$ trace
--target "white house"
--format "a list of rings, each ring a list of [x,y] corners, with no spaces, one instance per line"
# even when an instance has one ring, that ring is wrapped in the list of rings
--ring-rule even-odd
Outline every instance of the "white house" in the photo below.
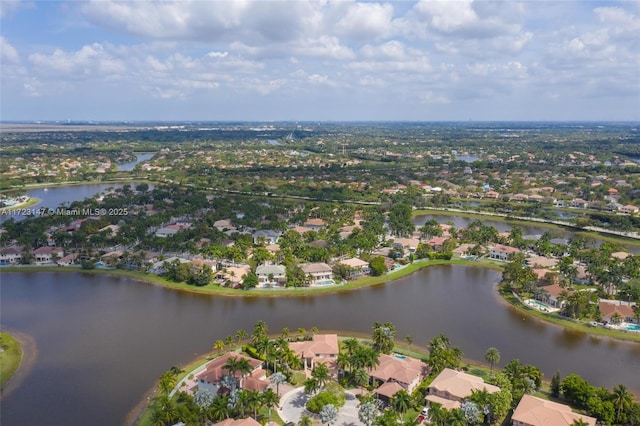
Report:
[[[333,279],[333,272],[331,267],[325,263],[319,262],[321,263],[311,263],[302,265],[301,268],[309,280],[309,285],[321,285],[334,284]]]
[[[496,245],[490,249],[490,258],[493,259],[505,261],[509,260],[509,255],[515,253],[519,253],[520,249],[514,247],[501,245]]]
[[[258,286],[263,288],[272,287],[286,284],[286,267],[282,265],[267,264],[263,264],[256,268],[256,274],[258,278]]]
[[[32,251],[35,258],[35,265],[47,265],[54,264],[54,260],[56,260],[63,257],[63,249],[59,247],[41,247]]]
[[[0,265],[16,264],[21,262],[22,255],[22,251],[18,248],[14,246],[10,246],[12,247],[7,247],[0,249]]]

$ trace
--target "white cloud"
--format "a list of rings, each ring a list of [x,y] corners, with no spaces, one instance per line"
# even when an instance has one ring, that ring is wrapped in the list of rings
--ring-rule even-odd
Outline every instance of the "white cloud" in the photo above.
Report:
[[[4,64],[8,63],[15,64],[20,63],[20,57],[16,49],[2,36],[0,36],[0,59]]]
[[[345,13],[335,24],[335,29],[337,34],[352,40],[361,41],[375,40],[389,36],[393,30],[392,22],[394,10],[392,4],[366,3],[350,3]]]

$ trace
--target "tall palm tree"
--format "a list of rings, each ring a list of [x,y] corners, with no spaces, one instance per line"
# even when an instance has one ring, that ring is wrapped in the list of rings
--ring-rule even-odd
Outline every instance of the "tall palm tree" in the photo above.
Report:
[[[243,383],[245,377],[251,373],[252,369],[251,365],[247,359],[245,358],[240,358],[237,360],[236,367],[236,371],[238,371],[241,375],[240,387],[242,387]]]
[[[238,342],[242,341],[242,340],[247,338],[248,336],[247,332],[243,329],[236,330],[235,337],[237,341]]]
[[[328,368],[326,364],[322,363],[316,363],[311,373],[311,377],[317,381],[319,388],[323,388],[327,382],[331,379],[331,376]]]
[[[312,426],[313,421],[310,416],[307,415],[303,415],[298,423],[298,426]]]
[[[614,406],[616,409],[616,422],[619,422],[621,412],[626,410],[632,405],[633,401],[633,397],[624,385],[620,384],[613,388],[612,397]]]
[[[451,410],[449,415],[446,421],[446,425],[449,426],[467,426],[467,420],[462,411],[462,410],[458,409],[454,409],[452,410]]]
[[[277,393],[270,389],[267,389],[261,396],[263,404],[268,408],[268,420],[271,421],[271,410],[279,405],[279,397]]]
[[[220,340],[217,340],[213,345],[213,350],[218,352],[218,354],[221,354],[224,350],[226,345],[225,345],[224,341]]]
[[[212,420],[217,421],[221,421],[229,417],[230,411],[228,404],[228,395],[218,395],[212,402],[210,406],[208,415]]]
[[[444,425],[449,415],[449,411],[443,407],[439,404],[430,403],[429,416],[430,421],[434,424],[440,426]]]
[[[403,419],[404,415],[409,408],[411,408],[412,403],[412,399],[410,394],[405,390],[400,390],[392,397],[391,404],[394,410],[398,413],[400,418]]]
[[[500,353],[498,349],[494,347],[489,347],[485,353],[485,360],[490,363],[490,369],[491,373],[494,365],[500,362]]]

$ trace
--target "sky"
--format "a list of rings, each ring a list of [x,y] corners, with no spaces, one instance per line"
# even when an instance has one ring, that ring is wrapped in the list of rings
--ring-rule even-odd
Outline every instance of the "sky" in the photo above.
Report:
[[[640,121],[640,1],[427,1],[247,1],[20,1],[0,0],[0,120],[68,120],[133,121],[154,120],[193,121],[258,120],[416,121],[521,120]]]

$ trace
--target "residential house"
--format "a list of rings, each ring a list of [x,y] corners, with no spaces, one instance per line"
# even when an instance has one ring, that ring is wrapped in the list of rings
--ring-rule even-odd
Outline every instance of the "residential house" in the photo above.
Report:
[[[485,390],[490,393],[495,393],[501,391],[497,386],[486,384],[482,378],[447,368],[445,368],[430,384],[426,398],[427,403],[438,403],[448,410],[459,408],[464,401],[475,391]]]
[[[520,252],[520,249],[514,247],[502,245],[496,245],[490,249],[490,258],[505,261],[509,260],[509,255]]]
[[[351,258],[349,259],[342,260],[338,262],[338,263],[347,267],[348,271],[347,279],[357,279],[370,273],[369,263],[360,259],[356,258]]]
[[[64,256],[63,249],[59,247],[40,247],[40,248],[33,250],[32,253],[35,259],[35,265],[51,265],[55,263],[54,261],[63,257]]]
[[[574,198],[576,199],[571,200],[571,207],[576,208],[586,209],[588,206],[589,205],[587,201],[584,200],[579,198]]]
[[[590,426],[596,426],[596,419],[588,416],[572,412],[569,406],[535,397],[531,395],[524,395],[515,410],[511,418],[513,426],[569,426],[574,424],[579,420]]]
[[[232,223],[230,219],[224,219],[222,220],[218,220],[214,222],[213,226],[216,228],[220,231],[231,230],[236,230],[236,228]]]
[[[245,276],[251,272],[249,265],[239,265],[237,266],[229,266],[225,268],[218,272],[216,279],[223,282],[228,283],[229,285],[234,287],[241,284]]]
[[[435,236],[437,237],[433,237],[426,242],[427,244],[431,246],[434,251],[439,252],[443,251],[444,249],[444,244],[447,239],[448,238],[443,237],[439,237]]]
[[[301,268],[305,274],[309,281],[309,285],[323,285],[334,284],[332,268],[325,263],[320,262],[318,263],[312,263],[301,265]]]
[[[498,199],[500,195],[498,192],[494,191],[488,191],[484,193],[484,197],[490,199]]]
[[[624,205],[619,208],[619,212],[621,213],[628,214],[637,214],[640,212],[640,208],[632,205]]]
[[[304,227],[308,228],[315,231],[319,231],[326,228],[327,225],[325,221],[319,218],[310,218],[312,219],[308,219],[304,224]]]
[[[232,372],[239,382],[240,388],[245,389],[264,391],[269,386],[269,382],[266,377],[266,372],[262,367],[262,361],[252,358],[240,353],[229,352],[205,364],[205,368],[194,375],[195,379],[202,383],[215,385],[220,388],[223,377],[232,373],[227,369],[224,368],[230,359],[238,360],[243,359],[247,360],[250,366],[250,372],[243,376],[240,371]]]
[[[411,253],[415,252],[415,251],[420,243],[419,239],[413,238],[395,238],[392,244],[392,247],[401,250],[407,250]]]
[[[155,236],[157,237],[164,238],[170,237],[174,235],[181,230],[186,229],[190,228],[189,227],[188,225],[180,224],[172,224],[159,229],[155,232]]]
[[[253,240],[254,244],[273,244],[277,243],[282,233],[271,230],[258,230],[253,233]]]
[[[0,249],[0,265],[17,264],[21,262],[22,256],[22,250],[14,246],[6,247]]]
[[[602,317],[602,320],[607,323],[614,323],[616,318],[622,321],[631,323],[634,322],[634,315],[635,313],[631,305],[621,303],[620,301],[608,301],[600,300],[598,307]]]
[[[263,426],[259,422],[250,417],[246,417],[248,418],[238,419],[228,418],[220,422],[214,423],[214,426]]]
[[[334,375],[337,373],[337,365],[336,363],[339,351],[338,339],[336,334],[314,334],[311,341],[293,342],[289,343],[289,348],[302,359],[304,368],[313,369],[316,363],[320,362],[326,364]]]
[[[78,254],[76,253],[72,253],[68,255],[63,257],[56,262],[58,266],[71,266],[77,264],[78,260]]]
[[[271,287],[281,286],[286,284],[286,267],[282,265],[268,264],[264,264],[256,267],[256,274],[258,278],[258,287],[266,288]]]
[[[397,354],[381,354],[379,358],[379,364],[368,372],[373,384],[379,386],[374,390],[380,399],[389,401],[399,390],[405,390],[410,393],[422,382],[428,373],[428,368],[426,363],[414,358]]]
[[[574,293],[573,291],[563,288],[557,283],[553,283],[553,284],[541,287],[542,293],[540,297],[543,302],[557,308],[561,308],[564,306],[565,302],[562,297],[563,294],[569,295]]]

